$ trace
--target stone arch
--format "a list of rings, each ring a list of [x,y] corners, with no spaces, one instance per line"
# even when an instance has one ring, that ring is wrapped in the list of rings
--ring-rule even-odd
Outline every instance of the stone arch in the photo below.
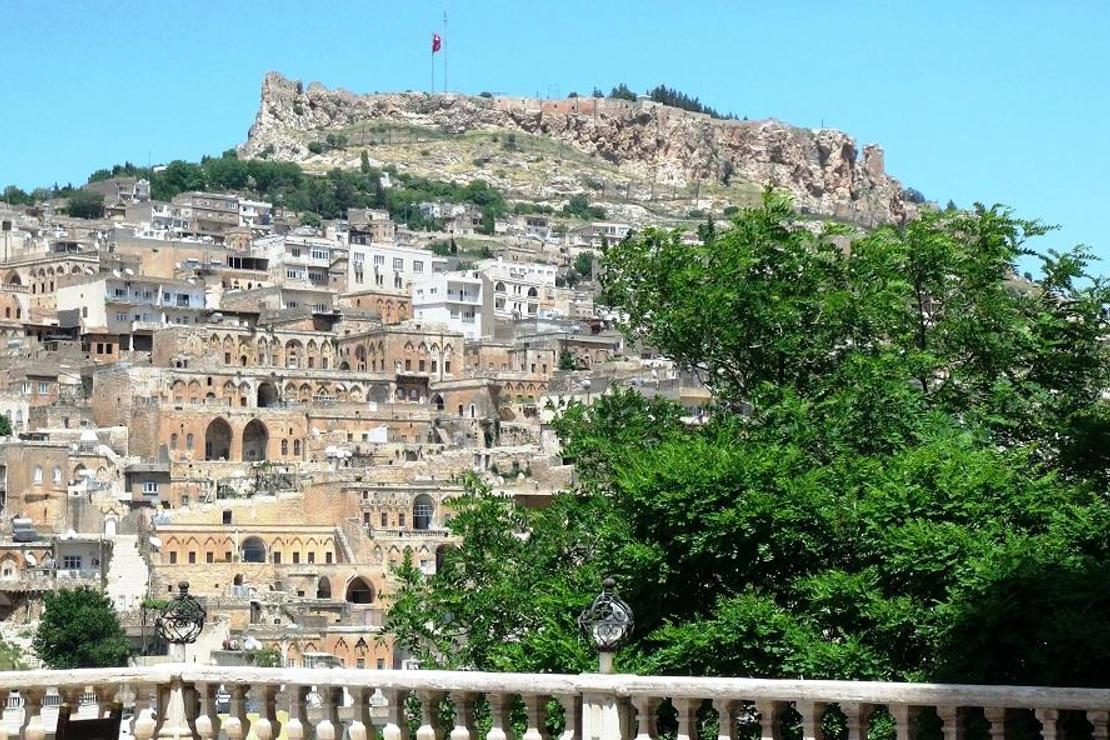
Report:
[[[303,363],[303,345],[298,339],[292,339],[285,343],[286,368],[300,368]]]
[[[256,399],[258,408],[267,408],[275,406],[278,401],[278,392],[274,385],[268,381],[264,381],[259,384]]]
[[[232,440],[232,432],[230,424],[223,418],[217,417],[208,424],[205,434],[205,460],[229,460]]]
[[[242,439],[242,454],[241,459],[245,461],[266,460],[268,450],[269,432],[265,424],[260,419],[253,419],[243,428]]]
[[[4,284],[15,285],[22,285],[22,279],[18,272],[14,270],[10,270],[7,274],[4,279]]]
[[[327,577],[321,576],[317,583],[317,589],[316,598],[321,599],[331,599],[332,595],[332,591],[330,582]]]
[[[360,576],[356,576],[348,583],[346,588],[345,599],[348,603],[359,604],[370,604],[374,603],[375,597],[375,591],[371,583],[366,579]]]
[[[420,494],[414,500],[412,510],[412,525],[414,530],[427,530],[431,528],[432,523],[435,511],[435,503],[431,496],[427,494]]]
[[[445,407],[445,402],[443,396],[439,393],[437,393],[432,396],[431,401],[435,406],[438,412],[442,412]]]
[[[243,562],[258,563],[265,563],[267,560],[267,549],[262,539],[256,536],[251,536],[243,540],[240,549],[240,559]],[[241,575],[236,577],[241,580]],[[241,582],[235,585],[241,585]]]

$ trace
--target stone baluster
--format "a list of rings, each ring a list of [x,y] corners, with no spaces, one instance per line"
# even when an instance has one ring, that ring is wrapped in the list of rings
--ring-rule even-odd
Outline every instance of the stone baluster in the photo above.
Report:
[[[983,709],[985,718],[989,725],[989,732],[990,740],[1005,740],[1005,716],[1006,712],[1005,708],[999,707],[986,707]]]
[[[557,698],[564,711],[564,727],[557,740],[579,740],[580,736],[578,725],[579,717],[581,710],[581,698],[576,695],[560,695]]]
[[[46,689],[23,689],[20,693],[24,700],[23,736],[26,740],[45,740],[46,730],[42,714],[43,710],[43,704],[46,693]]]
[[[422,690],[417,693],[421,703],[421,723],[416,732],[416,740],[443,740],[438,724],[439,704],[446,693],[437,691]]]
[[[381,690],[387,702],[386,709],[387,716],[385,724],[382,730],[382,740],[401,740],[408,737],[408,733],[405,727],[405,716],[404,707],[408,692],[400,689],[390,688]]]
[[[287,740],[301,740],[311,735],[311,728],[307,722],[306,702],[309,691],[308,687],[288,683],[285,688],[284,693],[287,704],[287,711],[288,717],[284,727]]]
[[[795,708],[801,718],[802,740],[823,740],[822,719],[826,706],[825,704],[808,701],[799,701],[795,703]]]
[[[845,718],[847,733],[847,740],[865,740],[867,732],[868,708],[857,702],[844,702],[840,704],[840,708]]]
[[[474,695],[464,691],[452,691],[449,696],[454,707],[454,725],[449,736],[450,740],[472,740],[473,712]]]
[[[68,705],[71,719],[77,719],[85,692],[85,686],[61,686],[57,688],[61,698],[61,702]]]
[[[1055,709],[1043,708],[1035,710],[1035,716],[1042,727],[1041,733],[1043,740],[1056,740],[1057,736],[1057,725],[1059,717],[1059,711]]]
[[[1108,720],[1110,720],[1110,712],[1103,710],[1090,710],[1086,712],[1086,717],[1092,728],[1092,740],[1108,740],[1110,737],[1110,727],[1108,727]]]
[[[643,696],[636,696],[632,700],[637,726],[637,733],[634,740],[653,740],[657,735],[657,711],[661,700],[655,697]]]
[[[486,736],[486,740],[509,740],[511,729],[509,715],[512,703],[512,696],[503,694],[488,694],[487,699],[490,706],[491,720],[491,727]]]
[[[760,732],[761,740],[775,740],[780,734],[778,724],[780,709],[780,703],[772,700],[760,700],[755,702],[755,708],[760,717]]]
[[[530,694],[522,696],[526,710],[526,730],[521,740],[545,740],[548,736],[546,728],[546,707],[547,697],[542,695]]]
[[[159,739],[179,740],[183,738],[193,738],[193,733],[189,726],[184,699],[184,686],[180,675],[175,675],[172,679],[169,689],[168,696],[164,703],[165,709],[163,721],[158,733]]]
[[[154,685],[140,685],[136,686],[136,707],[137,713],[133,733],[136,740],[149,740],[153,737],[157,727],[155,716],[158,704],[158,688]]]
[[[962,740],[963,736],[963,728],[960,715],[957,707],[953,706],[939,706],[935,708],[942,723],[942,731],[944,740]]]
[[[738,701],[730,699],[716,699],[711,703],[718,716],[718,740],[734,740],[736,733],[736,723],[735,712]]]
[[[697,712],[701,701],[685,698],[671,699],[677,714],[678,727],[675,740],[696,740],[698,727]]]
[[[228,740],[244,740],[247,733],[247,723],[245,703],[246,686],[240,685],[225,685],[225,689],[230,696],[229,716],[223,723],[222,729],[227,734]]]
[[[258,705],[258,717],[251,724],[251,731],[257,740],[271,740],[280,734],[276,727],[277,719],[275,701],[276,686],[265,683],[258,683],[251,686],[251,695]]]
[[[372,722],[368,700],[369,689],[363,686],[352,686],[348,689],[352,697],[352,721],[348,730],[349,740],[367,740],[368,733],[372,727]]]
[[[201,740],[212,740],[218,736],[220,731],[220,721],[215,708],[217,685],[205,682],[198,682],[195,688],[197,699],[197,716],[195,722],[196,733]]]
[[[319,740],[334,740],[342,734],[338,718],[338,710],[342,697],[342,690],[333,686],[317,686],[316,693],[320,696],[321,702],[322,718],[315,724],[315,737]]]
[[[896,740],[910,740],[910,706],[903,704],[897,704],[889,706],[895,728]]]

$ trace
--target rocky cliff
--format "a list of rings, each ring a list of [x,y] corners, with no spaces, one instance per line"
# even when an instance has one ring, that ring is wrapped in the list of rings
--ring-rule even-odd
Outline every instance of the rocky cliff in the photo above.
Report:
[[[363,95],[293,81],[271,71],[263,80],[260,109],[239,154],[246,157],[265,155],[300,162],[309,167],[354,166],[365,148],[376,164],[392,164],[424,174],[455,178],[482,177],[520,197],[552,198],[584,189],[583,179],[597,190],[598,176],[611,183],[610,191],[630,202],[663,201],[667,192],[696,190],[696,207],[730,201],[730,191],[752,194],[768,185],[789,192],[803,212],[869,225],[903,221],[912,205],[904,201],[900,184],[885,172],[882,148],[871,144],[859,150],[854,139],[841,131],[803,129],[772,120],[748,121],[719,120],[650,102],[586,98],[551,100],[405,92]],[[328,132],[343,132],[354,144],[313,155],[308,144],[324,140]],[[396,130],[416,133],[406,154],[403,135],[375,138],[375,132]],[[532,149],[517,144],[517,136],[533,144]],[[546,140],[548,158],[536,142]]]

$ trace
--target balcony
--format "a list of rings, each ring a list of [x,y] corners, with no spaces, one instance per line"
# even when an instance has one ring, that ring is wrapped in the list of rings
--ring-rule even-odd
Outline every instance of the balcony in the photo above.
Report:
[[[137,740],[155,737],[243,738],[250,734],[262,740],[279,737],[364,740],[378,729],[387,740],[406,738],[405,703],[410,699],[420,706],[417,738],[478,739],[473,703],[481,696],[488,702],[492,729],[484,736],[492,740],[514,736],[508,717],[520,698],[525,710],[526,740],[547,738],[546,712],[549,699],[560,703],[567,718],[557,726],[558,740],[648,740],[659,737],[657,716],[676,716],[678,740],[699,739],[699,715],[720,727],[711,737],[721,739],[744,737],[781,738],[786,723],[798,723],[803,740],[822,739],[822,716],[834,705],[843,716],[847,740],[866,738],[871,713],[882,707],[891,715],[897,740],[913,740],[920,735],[916,716],[934,714],[945,739],[960,738],[967,724],[987,725],[991,739],[1002,740],[1008,731],[1039,725],[1042,740],[1065,737],[1064,721],[1080,716],[1091,724],[1095,740],[1107,738],[1110,690],[1030,687],[580,674],[576,675],[319,668],[212,667],[178,663],[133,668],[4,672],[0,676],[8,701],[4,718],[7,734],[40,740],[54,728],[58,704],[65,700],[85,717],[105,709],[117,697],[136,712],[132,733]],[[450,698],[453,718],[443,723],[438,709],[443,698]]]

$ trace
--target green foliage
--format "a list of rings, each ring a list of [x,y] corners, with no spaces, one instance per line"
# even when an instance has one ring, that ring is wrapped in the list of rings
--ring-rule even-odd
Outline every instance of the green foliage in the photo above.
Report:
[[[613,87],[608,97],[615,99],[619,99],[631,101],[637,100],[637,95],[624,83],[619,83],[618,85]]]
[[[558,363],[558,369],[566,371],[577,369],[577,364],[573,354],[564,348],[559,354]]]
[[[566,215],[586,220],[600,220],[606,218],[606,212],[601,206],[591,206],[587,197],[585,194],[578,194],[571,197],[561,212]]]
[[[605,298],[628,318],[627,333],[698,373],[722,400],[706,425],[685,427],[677,407],[621,389],[598,397],[589,408],[574,404],[552,423],[576,469],[576,485],[542,510],[524,510],[472,483],[454,530],[463,538],[439,574],[406,586],[410,614],[422,616],[414,642],[433,665],[574,672],[589,666],[589,652],[573,621],[608,574],[636,611],[637,633],[618,659],[620,670],[663,673],[1106,686],[1110,672],[1100,647],[1110,638],[1110,589],[1102,576],[1110,566],[1110,504],[1105,500],[1109,416],[1101,396],[1109,380],[1103,339],[1110,296],[1102,279],[1088,275],[1084,250],[1039,254],[1043,276],[1033,285],[1012,279],[1017,258],[1033,256],[1024,240],[1045,230],[998,207],[951,213],[929,212],[902,228],[877,229],[843,250],[833,228],[813,234],[785,201],[768,195],[762,207],[744,211],[700,246],[683,245],[679,234],[649,230],[611,248],[603,261]]]
[[[0,414],[0,436],[7,437],[12,435],[13,431],[10,419],[7,414]]]
[[[76,190],[67,197],[66,211],[68,215],[79,218],[91,219],[102,218],[104,214],[104,197],[99,193],[81,190]]]
[[[322,227],[322,220],[319,214],[312,212],[303,212],[300,217],[300,221],[301,225],[307,226],[318,229]]]
[[[75,589],[61,589],[44,595],[45,609],[33,642],[35,653],[50,669],[64,669],[124,666],[129,652],[128,643],[110,601],[103,592],[85,587]]]
[[[603,91],[599,88],[595,86],[591,94],[592,98],[601,98],[605,97]]]
[[[919,191],[911,187],[903,188],[902,195],[904,199],[912,203],[921,204],[926,202],[926,197]]]
[[[248,662],[256,667],[271,668],[277,668],[283,666],[281,651],[275,647],[264,647],[248,652],[247,657]]]
[[[326,146],[324,142],[316,141],[312,141],[307,144],[307,148],[310,153],[315,154],[320,154],[324,152]]]
[[[736,119],[735,115],[731,114],[723,115],[715,109],[702,103],[696,96],[691,96],[672,88],[662,85],[657,86],[648,91],[648,98],[656,102],[689,111],[706,114],[713,118],[720,119]],[[728,184],[726,179],[723,184]]]
[[[594,257],[593,253],[584,251],[579,253],[574,260],[573,267],[578,274],[585,278],[591,277],[593,273],[594,261]]]
[[[371,168],[367,151],[363,150],[360,155],[360,173],[364,175],[370,174]]]

